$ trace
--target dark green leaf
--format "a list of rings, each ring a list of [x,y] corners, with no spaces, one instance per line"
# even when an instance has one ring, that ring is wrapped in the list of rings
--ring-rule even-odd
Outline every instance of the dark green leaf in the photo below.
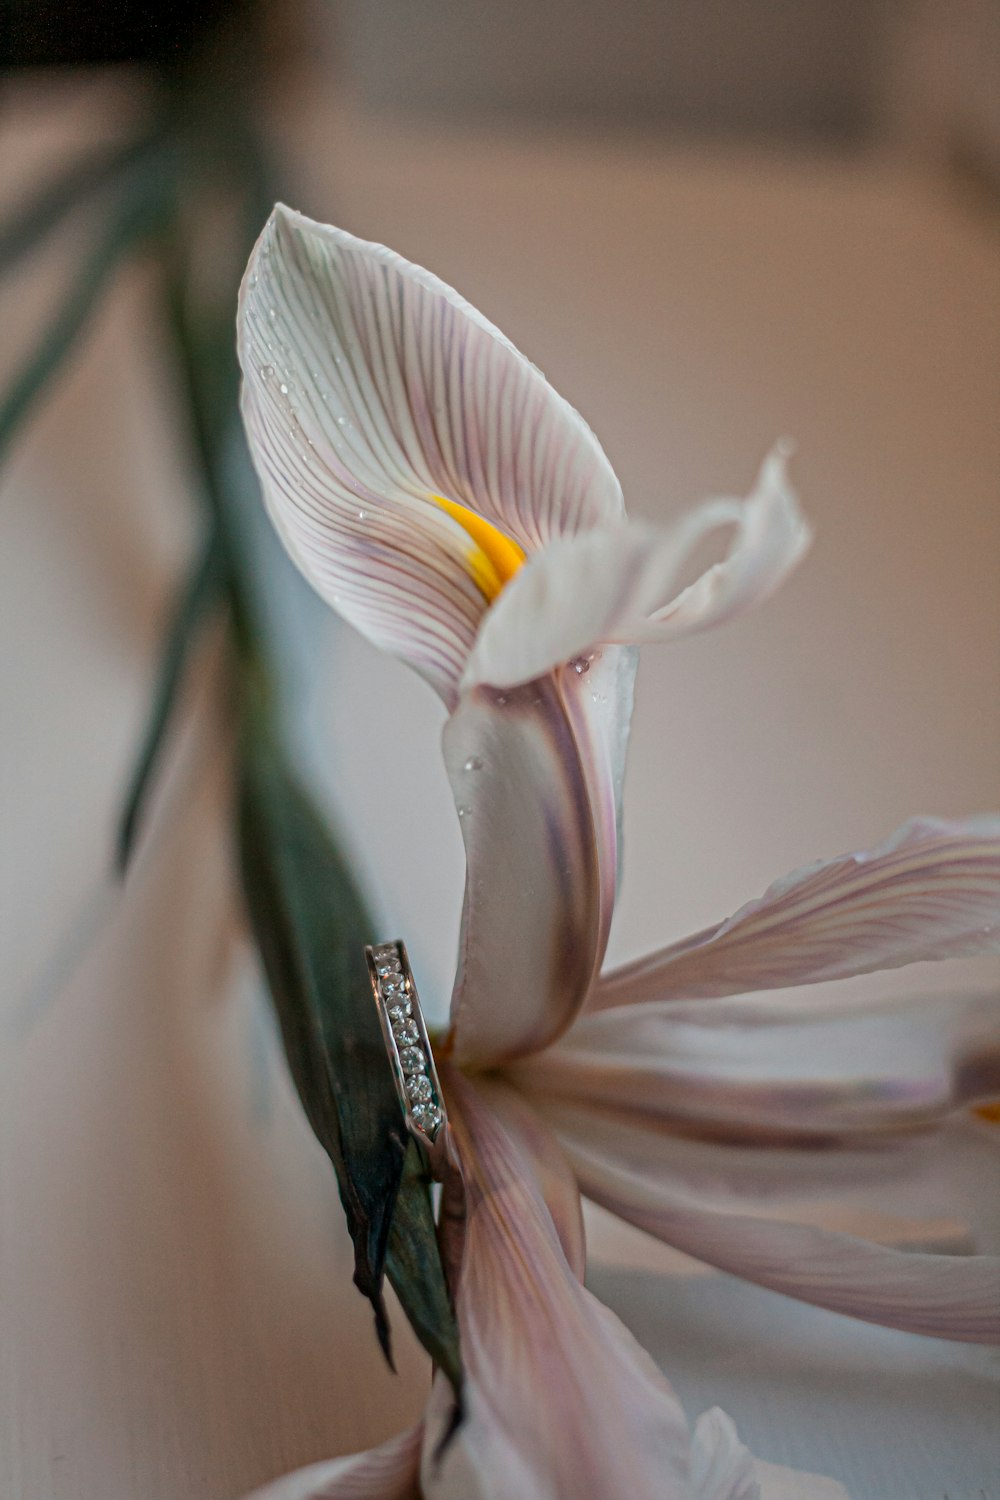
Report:
[[[388,1334],[382,1297],[382,1279],[387,1241],[405,1153],[402,1120],[369,987],[362,946],[371,939],[370,924],[324,822],[289,771],[278,745],[256,717],[250,719],[241,743],[240,838],[243,877],[251,919],[268,978],[293,1079],[312,1128],[333,1162],[355,1249],[355,1282],[374,1307],[381,1341],[388,1351]]]
[[[410,1140],[390,1234],[386,1266],[388,1276],[420,1341],[451,1382],[456,1392],[460,1390],[461,1370],[458,1329],[447,1290],[437,1245],[427,1178],[416,1143]]]
[[[355,1247],[357,1284],[372,1301],[384,1348],[387,1338],[382,1301],[383,1272],[387,1268],[401,1304],[423,1345],[458,1387],[457,1331],[439,1255],[428,1186],[416,1148],[406,1139],[362,953],[372,926],[322,816],[292,773],[276,735],[279,694],[289,671],[278,639],[281,609],[272,595],[276,572],[262,541],[252,508],[260,506],[237,412],[238,380],[230,305],[221,309],[198,296],[189,246],[165,237],[165,307],[205,500],[219,537],[240,696],[246,706],[240,752],[239,821],[243,885],[293,1078],[309,1121],[333,1164]],[[230,176],[245,182],[248,242],[240,251],[240,270],[274,197],[257,153],[253,129],[244,130]],[[298,590],[306,587],[288,567],[288,577]]]
[[[190,651],[206,612],[219,597],[222,575],[220,553],[213,533],[185,584],[176,603],[166,636],[148,722],[138,754],[120,820],[116,849],[116,865],[120,876],[125,873],[134,845],[146,799],[181,683]]]

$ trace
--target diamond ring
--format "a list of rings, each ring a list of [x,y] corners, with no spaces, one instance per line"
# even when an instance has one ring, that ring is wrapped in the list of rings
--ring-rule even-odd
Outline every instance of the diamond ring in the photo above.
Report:
[[[433,1177],[443,1179],[450,1157],[449,1127],[443,1096],[405,947],[401,940],[364,948],[372,989],[397,1092],[407,1128],[422,1149]]]

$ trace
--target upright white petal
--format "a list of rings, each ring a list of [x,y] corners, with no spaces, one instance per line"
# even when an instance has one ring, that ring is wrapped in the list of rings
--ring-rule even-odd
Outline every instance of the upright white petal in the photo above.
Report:
[[[841,978],[912,963],[1000,951],[1000,818],[992,814],[957,820],[913,818],[876,849],[818,862],[783,878],[727,920],[601,977],[587,1004],[593,1009],[644,1002],[716,997]]]
[[[527,562],[488,612],[465,671],[464,684],[488,683],[498,688],[525,681],[601,645],[665,641],[719,624],[768,598],[796,566],[809,545],[810,532],[784,476],[783,452],[776,449],[764,464],[752,495],[746,500],[725,499],[706,502],[669,530],[636,524],[605,527],[558,540]],[[734,531],[727,556],[678,593],[680,582],[695,553],[715,531]]]
[[[501,694],[485,688],[465,693],[444,730],[444,755],[465,839],[467,870],[459,965],[452,1005],[452,1049],[457,1062],[482,1069],[540,1049],[565,1032],[582,1008],[603,959],[614,901],[618,862],[617,804],[630,711],[634,658],[616,651],[581,675],[569,668]]]
[[[379,646],[403,658],[429,678],[450,704],[487,602],[469,567],[470,535],[439,505],[436,496],[468,508],[529,553],[565,534],[614,520],[622,515],[621,489],[599,444],[585,423],[499,331],[443,282],[392,252],[278,206],[251,257],[241,293],[238,334],[248,438],[271,515],[292,556],[323,597]]]

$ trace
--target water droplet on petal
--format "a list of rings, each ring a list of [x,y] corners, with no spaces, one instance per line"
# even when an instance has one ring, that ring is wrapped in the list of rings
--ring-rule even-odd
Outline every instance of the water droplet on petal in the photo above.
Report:
[[[579,675],[583,675],[589,672],[594,656],[592,652],[591,654],[579,656],[573,659],[570,663],[575,673]]]
[[[478,756],[470,756],[464,763],[463,769],[467,772],[477,772],[483,768],[483,760]]]
[[[274,376],[274,369],[272,365],[266,364],[260,367],[260,373],[262,378],[269,379]]]
[[[277,313],[275,307],[270,307],[268,310],[268,316],[272,321],[276,320]]]
[[[258,275],[254,272],[249,278],[248,284],[252,288],[256,286],[258,282]]]
[[[282,395],[287,395],[289,391],[288,384],[284,382],[280,384],[279,389]]]

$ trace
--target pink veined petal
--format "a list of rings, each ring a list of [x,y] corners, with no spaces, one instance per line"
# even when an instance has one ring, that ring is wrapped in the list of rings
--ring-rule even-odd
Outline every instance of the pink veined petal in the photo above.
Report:
[[[246,1500],[421,1500],[419,1469],[424,1423],[419,1424],[372,1450],[312,1465],[285,1476],[253,1492]]]
[[[602,1141],[637,1176],[657,1180],[664,1175],[733,1214],[755,1214],[813,1222],[844,1229],[868,1219],[880,1223],[879,1242],[895,1243],[891,1235],[899,1231],[911,1248],[935,1249],[940,1230],[950,1224],[948,1243],[969,1243],[956,1219],[948,1187],[957,1161],[967,1157],[970,1125],[965,1117],[951,1117],[932,1134],[898,1134],[821,1143],[822,1149],[788,1139],[766,1140],[765,1149],[757,1149],[752,1131],[722,1139],[692,1133],[679,1134],[674,1124],[655,1117],[558,1097],[546,1098],[530,1092],[527,1099],[561,1140],[585,1131],[596,1116]],[[921,1243],[918,1224],[931,1224],[930,1240]]]
[[[618,519],[624,510],[619,484],[597,440],[582,419],[495,327],[444,283],[385,248],[277,206],[253,253],[241,291],[238,333],[247,433],[270,513],[291,555],[322,596],[374,642],[418,668],[450,705],[486,604],[468,569],[469,536],[432,499],[439,495],[475,511],[531,553],[557,537]]]
[[[620,1322],[583,1288],[567,1259],[535,1173],[533,1150],[511,1114],[502,1119],[479,1086],[447,1068],[445,1082],[466,1188],[465,1250],[456,1301],[466,1376],[464,1421],[441,1455],[437,1448],[451,1418],[446,1389],[439,1377],[428,1413],[422,1478],[426,1500],[507,1500],[514,1494],[534,1500],[603,1500],[620,1494],[639,1500],[688,1500],[689,1442],[686,1419],[670,1386]]]
[[[718,1139],[805,1142],[924,1127],[959,1107],[1000,1093],[1000,995],[938,998],[818,1015],[804,1007],[780,1019],[768,1012],[759,1020],[755,1000],[744,997],[727,1007],[728,1025],[712,1024],[713,1007],[689,1006],[679,1018],[670,1004],[622,1007],[585,1018],[554,1046],[511,1067],[513,1081],[535,1097],[582,1102],[685,1134]]]
[[[736,1209],[677,1177],[671,1169],[669,1147],[660,1154],[651,1149],[629,1155],[630,1139],[642,1132],[618,1127],[612,1118],[595,1109],[557,1105],[545,1111],[576,1172],[582,1192],[607,1209],[693,1257],[778,1292],[867,1321],[915,1333],[975,1343],[1000,1343],[1000,1257],[929,1254],[894,1250],[840,1232]]]
[[[556,1135],[527,1098],[499,1076],[475,1079],[476,1100],[481,1107],[489,1109],[506,1132],[516,1143],[519,1150],[530,1158],[532,1173],[559,1239],[563,1254],[578,1280],[583,1282],[586,1268],[586,1242],[581,1197],[574,1173]]]
[[[617,803],[630,710],[634,658],[610,652],[585,675],[568,668],[503,694],[480,688],[464,695],[444,729],[443,750],[465,840],[467,873],[458,973],[453,997],[451,1045],[455,1059],[468,1069],[492,1066],[543,1047],[565,1031],[582,1008],[604,955],[614,900],[617,872]]]
[[[588,1000],[588,1010],[644,1002],[718,997],[852,976],[917,962],[1000,951],[1000,817],[984,815],[956,820],[917,818],[908,822],[876,849],[820,862],[780,879],[761,897],[721,923],[601,977]]]
[[[745,501],[726,499],[706,502],[670,530],[625,523],[563,537],[526,562],[488,612],[464,673],[463,688],[485,683],[499,688],[526,681],[601,645],[659,642],[719,624],[767,598],[777,589],[807,550],[811,534],[784,476],[784,452],[777,448],[765,462],[752,495]],[[711,534],[722,529],[735,530],[726,559],[707,569],[694,583],[678,592],[679,582],[693,555]]]

